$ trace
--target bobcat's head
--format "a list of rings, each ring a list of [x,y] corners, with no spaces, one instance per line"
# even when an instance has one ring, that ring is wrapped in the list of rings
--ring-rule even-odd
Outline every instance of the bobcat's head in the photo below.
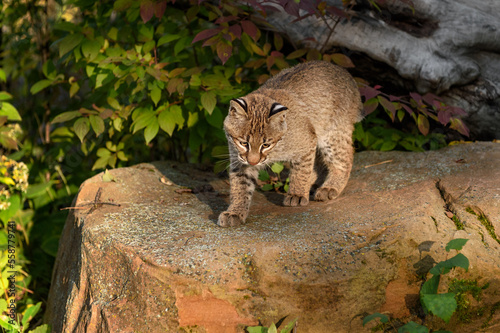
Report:
[[[285,118],[287,108],[274,100],[266,96],[258,94],[252,94],[241,98],[231,100],[230,105],[229,112],[224,122],[224,128],[228,138],[229,144],[233,144],[238,153],[238,158],[243,164],[258,165],[265,163],[269,154],[280,140],[286,131],[287,127]]]

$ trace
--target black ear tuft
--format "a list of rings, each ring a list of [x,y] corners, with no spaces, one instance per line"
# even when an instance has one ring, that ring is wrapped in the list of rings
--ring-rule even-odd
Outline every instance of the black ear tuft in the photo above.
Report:
[[[273,115],[282,111],[284,111],[288,109],[288,108],[278,103],[273,103],[271,107],[269,117],[273,116]]]
[[[232,101],[236,102],[238,104],[243,108],[246,113],[247,111],[247,105],[246,101],[241,98],[236,98],[238,99],[232,99]]]

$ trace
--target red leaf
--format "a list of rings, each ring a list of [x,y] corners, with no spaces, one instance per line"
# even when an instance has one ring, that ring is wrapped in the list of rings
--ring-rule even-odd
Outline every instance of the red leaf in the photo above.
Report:
[[[255,42],[257,39],[257,35],[258,29],[253,22],[246,20],[245,20],[240,23],[242,27],[244,32],[247,33]]]
[[[430,125],[428,119],[424,115],[420,114],[419,113],[417,120],[417,124],[420,131],[425,137],[429,132]]]
[[[155,11],[155,4],[150,0],[142,0],[140,6],[140,15],[144,23],[148,22],[153,16]]]
[[[155,5],[155,9],[154,14],[158,19],[161,19],[163,16],[165,12],[167,5],[167,1],[164,0],[164,1],[157,2]]]
[[[296,2],[292,0],[293,1],[286,1],[283,7],[286,13],[287,13],[292,16],[296,17],[300,17],[299,11],[299,7],[297,3]]]
[[[326,9],[327,12],[334,16],[336,16],[340,18],[347,18],[347,16],[345,12],[341,9],[334,6],[328,6]]]
[[[215,23],[216,24],[224,23],[237,20],[239,18],[235,16],[227,16],[225,17],[221,17],[216,20]]]
[[[414,111],[408,106],[402,103],[401,102],[401,106],[411,115],[415,114],[414,113]]]
[[[440,101],[440,98],[437,96],[431,93],[426,93],[426,94],[422,96],[423,101],[424,101],[429,105],[431,106],[434,105],[435,101]]]
[[[271,54],[272,57],[283,57],[283,54],[280,52],[276,51],[272,51]]]
[[[447,108],[443,108],[443,109],[439,111],[437,115],[438,117],[439,122],[443,125],[447,125],[450,120],[451,116],[451,112]]]
[[[365,101],[367,101],[373,98],[374,97],[378,96],[381,92],[371,87],[367,86],[365,87],[363,87],[359,88],[360,94],[365,97]]]
[[[367,115],[375,111],[379,104],[377,99],[375,98],[373,98],[368,100],[363,104],[364,108],[364,114]]]
[[[411,92],[410,95],[410,97],[414,99],[418,104],[422,104],[422,97],[421,95],[417,93]]]
[[[460,133],[468,137],[469,137],[469,130],[468,128],[462,120],[457,118],[451,118],[450,123],[450,128],[457,130]]]
[[[220,35],[216,35],[206,40],[202,45],[202,47],[210,46],[216,44],[220,39],[221,41],[221,37]]]
[[[387,110],[391,113],[391,117],[394,122],[396,111],[396,109],[394,105],[385,98],[382,96],[378,96],[378,99],[381,105]]]
[[[231,57],[232,53],[232,45],[229,44],[223,40],[220,40],[217,44],[217,48],[216,46],[218,56],[222,62],[222,64],[225,64],[227,60]]]
[[[242,30],[240,25],[239,25],[236,24],[229,27],[229,32],[233,34],[236,38],[240,39],[241,37]]]
[[[216,28],[214,29],[210,29],[204,30],[198,33],[194,38],[192,42],[193,43],[197,42],[201,40],[207,39],[219,33],[222,29],[223,28]]]
[[[467,112],[463,109],[459,107],[452,106],[448,106],[453,116],[454,115],[459,115],[463,116],[467,115]]]

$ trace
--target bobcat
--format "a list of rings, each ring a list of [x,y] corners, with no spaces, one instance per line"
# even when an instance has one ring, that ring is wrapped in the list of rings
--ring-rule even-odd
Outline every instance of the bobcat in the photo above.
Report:
[[[286,206],[306,206],[309,202],[309,193],[314,181],[314,169],[323,166],[326,172],[314,195],[314,200],[319,201],[331,200],[337,197],[345,187],[349,177],[353,161],[352,135],[354,124],[362,119],[362,102],[355,82],[348,72],[342,68],[324,61],[314,61],[297,65],[291,68],[283,70],[268,80],[257,90],[243,97],[231,100],[228,116],[224,119],[224,128],[229,145],[230,163],[229,171],[230,183],[230,205],[227,211],[221,213],[217,222],[222,227],[236,226],[245,222],[257,181],[258,171],[265,166],[278,161],[289,162],[291,167],[289,189],[282,202]]]

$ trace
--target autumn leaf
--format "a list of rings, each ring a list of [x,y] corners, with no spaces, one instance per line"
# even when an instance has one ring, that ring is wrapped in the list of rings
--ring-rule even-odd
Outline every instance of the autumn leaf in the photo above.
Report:
[[[144,23],[148,22],[153,16],[155,11],[155,5],[153,1],[149,0],[143,0],[141,1],[140,10],[140,15]]]
[[[331,55],[331,60],[332,58],[333,62],[345,68],[351,68],[355,67],[350,58],[347,56],[341,53],[336,53]]]
[[[420,131],[424,136],[428,134],[429,132],[430,125],[428,119],[428,118],[421,114],[419,114],[417,120],[417,124]]]
[[[192,42],[193,43],[195,43],[202,40],[207,39],[214,36],[220,32],[221,30],[221,28],[216,28],[214,29],[207,29],[200,32],[195,36]]]
[[[216,48],[218,57],[219,57],[222,62],[222,64],[225,64],[227,60],[231,57],[232,53],[232,45],[225,41],[221,39],[217,44]]]
[[[244,32],[248,34],[254,41],[258,41],[257,40],[258,29],[253,22],[246,20],[245,20],[240,23]]]

